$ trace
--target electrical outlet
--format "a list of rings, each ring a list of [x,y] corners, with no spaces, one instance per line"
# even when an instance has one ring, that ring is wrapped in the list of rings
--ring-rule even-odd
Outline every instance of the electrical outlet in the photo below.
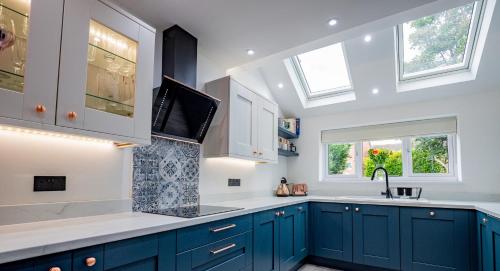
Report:
[[[241,180],[239,179],[228,179],[228,186],[232,187],[233,186],[241,186]]]
[[[51,191],[65,191],[66,189],[66,176],[34,176],[34,192]]]

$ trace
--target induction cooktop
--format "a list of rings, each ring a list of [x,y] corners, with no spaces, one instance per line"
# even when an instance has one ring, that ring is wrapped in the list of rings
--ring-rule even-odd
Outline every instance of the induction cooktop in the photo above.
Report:
[[[192,206],[184,206],[172,208],[159,209],[144,211],[146,213],[156,214],[161,215],[172,216],[186,218],[192,218],[228,212],[245,209],[244,208],[226,207],[219,206],[201,205],[194,205]]]

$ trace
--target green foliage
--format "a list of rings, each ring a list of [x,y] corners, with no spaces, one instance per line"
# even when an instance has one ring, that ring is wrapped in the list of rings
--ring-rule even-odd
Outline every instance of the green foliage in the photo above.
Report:
[[[386,149],[378,149],[379,153],[376,155],[373,154],[373,148],[367,151],[369,155],[363,159],[364,176],[371,177],[374,170],[377,166],[383,166],[388,172],[390,176],[402,176],[402,156],[401,151],[393,151]]]
[[[448,141],[446,136],[441,136],[439,137],[424,137],[416,138],[413,143],[412,155],[413,173],[448,173]]]
[[[342,174],[347,167],[348,166],[347,161],[350,157],[349,152],[353,144],[329,144],[328,147],[328,170],[330,175]]]
[[[410,22],[410,27],[413,31],[409,36],[409,41],[410,47],[420,52],[414,59],[406,63],[404,68],[406,73],[416,72],[443,66],[461,63],[464,58],[468,37],[472,14],[473,13],[474,3],[469,4],[445,11],[438,14],[424,17]]]

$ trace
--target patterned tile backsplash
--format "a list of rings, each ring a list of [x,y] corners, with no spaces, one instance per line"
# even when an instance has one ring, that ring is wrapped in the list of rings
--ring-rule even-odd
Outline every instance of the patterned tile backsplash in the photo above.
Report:
[[[160,138],[152,137],[152,144],[148,146],[138,147],[133,150],[133,185],[132,194],[134,211],[146,211],[156,209],[198,204],[199,196],[199,162],[200,146],[196,144],[192,144]]]

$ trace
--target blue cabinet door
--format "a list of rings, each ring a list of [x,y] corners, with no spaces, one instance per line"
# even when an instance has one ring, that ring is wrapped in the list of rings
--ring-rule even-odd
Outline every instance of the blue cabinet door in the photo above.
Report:
[[[473,244],[471,241],[471,225],[473,212],[462,210],[439,209],[425,208],[400,208],[400,214],[401,236],[401,262],[402,270],[423,271],[431,270],[434,271],[452,271],[450,270],[462,271],[471,270],[471,262],[470,251]]]
[[[283,213],[279,218],[280,232],[280,247],[279,251],[280,257],[280,270],[285,271],[290,270],[306,257],[308,252],[308,208],[307,204],[300,204],[283,208]]]
[[[296,256],[295,252],[296,253],[294,236],[296,229],[295,227],[297,223],[296,221],[298,217],[297,215],[298,213],[297,209],[292,206],[290,206],[282,209],[283,213],[279,218],[279,270],[282,271],[290,270],[291,267],[293,267]]]
[[[500,271],[500,220],[482,213],[477,212],[477,234],[478,246],[479,270],[484,271]]]
[[[364,205],[354,205],[353,222],[353,262],[366,265],[391,269],[400,269],[400,254],[399,207]]]
[[[279,271],[279,222],[278,217],[276,214],[277,210],[269,210],[254,214],[254,239],[253,237],[254,244],[253,259],[254,271]]]
[[[312,255],[337,260],[352,262],[353,258],[353,239],[352,225],[353,227],[351,205],[349,204],[319,203],[312,203],[311,208],[313,217],[311,226],[313,238],[313,248]]]
[[[23,261],[22,261],[11,263],[4,264],[0,265],[0,271],[10,271],[14,270],[19,271],[33,271],[34,269],[34,264],[32,260],[25,260]]]
[[[154,234],[153,235],[143,236],[105,244],[104,247],[103,258],[104,262],[103,265],[104,270],[137,271],[158,271],[158,235]]]
[[[295,222],[294,240],[295,246],[296,263],[297,263],[304,259],[309,253],[309,208],[307,203],[299,205],[293,207],[297,210]]]
[[[477,231],[478,253],[478,270],[485,271],[494,270],[493,265],[493,251],[492,234],[491,227],[488,225],[492,223],[486,214],[478,212],[477,215]]]

